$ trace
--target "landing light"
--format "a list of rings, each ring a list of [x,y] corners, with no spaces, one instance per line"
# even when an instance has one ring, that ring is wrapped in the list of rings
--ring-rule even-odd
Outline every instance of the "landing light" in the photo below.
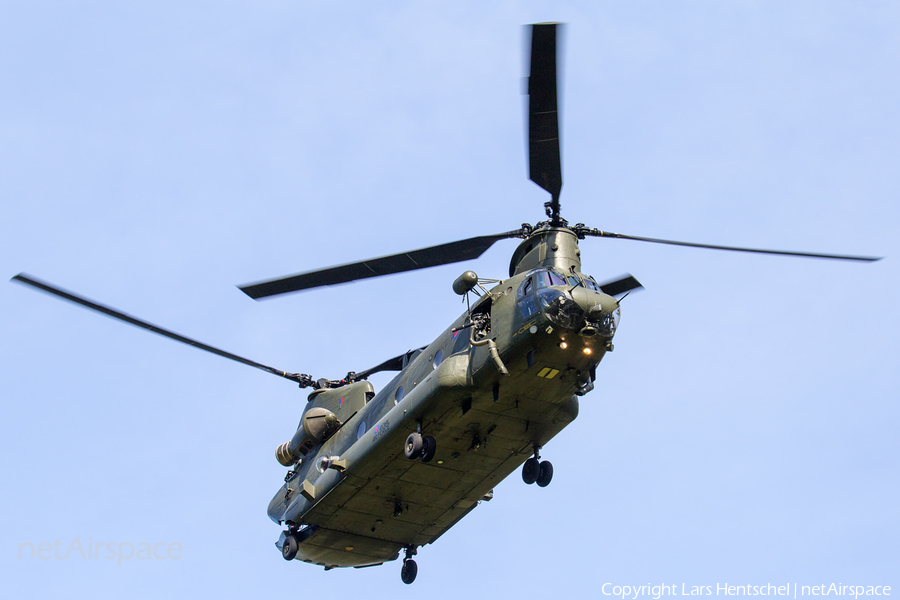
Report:
[[[591,348],[587,347],[583,349],[583,353],[586,355],[590,355],[592,352]]]
[[[567,348],[567,344],[565,341],[561,341],[559,345],[559,346],[561,349],[565,349]]]

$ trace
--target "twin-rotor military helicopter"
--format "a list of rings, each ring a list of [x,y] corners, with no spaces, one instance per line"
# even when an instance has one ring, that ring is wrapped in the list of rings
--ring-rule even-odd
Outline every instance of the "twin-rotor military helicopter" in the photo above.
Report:
[[[531,26],[531,64],[528,82],[530,179],[552,195],[545,207],[548,220],[509,231],[243,286],[242,290],[254,299],[478,258],[498,240],[520,238],[505,280],[482,279],[466,270],[453,284],[453,291],[475,301],[428,346],[397,356],[363,372],[350,372],[340,380],[315,379],[305,374],[282,371],[193,340],[23,274],[12,279],[170,338],[313,388],[293,438],[277,447],[276,458],[288,470],[283,484],[268,506],[268,517],[285,527],[276,545],[285,557],[330,568],[372,566],[397,559],[403,553],[401,577],[406,584],[416,580],[416,549],[435,541],[483,500],[491,500],[494,486],[520,467],[524,483],[548,486],[554,473],[550,461],[541,460],[541,449],[578,415],[578,398],[594,388],[598,363],[612,349],[623,295],[642,286],[632,275],[601,284],[581,271],[579,241],[589,237],[607,237],[702,248],[873,262],[878,258],[716,246],[611,233],[578,224],[571,226],[560,214],[561,171],[557,103],[557,23]],[[384,371],[400,371],[385,388],[376,393],[367,376]]]

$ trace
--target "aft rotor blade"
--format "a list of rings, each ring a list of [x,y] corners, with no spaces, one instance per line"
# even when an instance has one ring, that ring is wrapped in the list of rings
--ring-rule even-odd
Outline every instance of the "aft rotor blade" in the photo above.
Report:
[[[700,248],[765,254],[817,258],[871,262],[881,260],[882,257],[875,257],[805,252],[737,247],[668,240],[615,233],[591,229],[580,229],[577,233],[587,236],[623,239],[671,245]]]
[[[296,382],[305,387],[312,384],[311,378],[307,375],[295,373],[290,373],[267,366],[189,338],[142,320],[112,308],[93,301],[34,278],[23,273],[15,276],[11,280],[25,284],[106,315],[177,341],[197,348]]]
[[[617,280],[604,283],[599,286],[602,292],[610,296],[617,296],[635,289],[643,288],[642,284],[634,277],[629,274]]]
[[[479,257],[496,242],[503,239],[522,236],[522,232],[517,230],[500,234],[476,237],[440,245],[368,260],[251,284],[239,286],[242,291],[252,298],[256,299],[323,286],[340,284],[357,280],[426,268],[474,259]]]
[[[409,351],[401,355],[391,358],[376,366],[356,374],[357,379],[364,379],[376,373],[387,371],[400,371],[419,353],[426,347],[423,347],[418,349]]]
[[[563,27],[554,23],[532,25],[530,74],[528,81],[529,109],[529,178],[551,194],[551,220],[558,221],[559,215],[559,197],[562,184],[559,133],[557,68],[557,31]]]

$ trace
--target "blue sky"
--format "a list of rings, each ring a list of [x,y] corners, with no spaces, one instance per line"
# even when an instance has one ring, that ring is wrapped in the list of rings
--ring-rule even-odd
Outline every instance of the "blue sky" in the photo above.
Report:
[[[633,272],[647,289],[626,299],[615,351],[600,364],[598,388],[582,401],[581,417],[544,449],[555,468],[553,485],[541,490],[513,478],[437,543],[421,550],[415,593],[443,599],[475,594],[539,598],[551,593],[598,597],[603,583],[898,585],[898,500],[897,241],[900,141],[900,8],[890,2],[620,2],[292,3],[34,3],[0,5],[0,264],[8,278],[22,270],[200,340],[282,369],[335,378],[428,342],[463,310],[449,284],[467,267],[486,277],[504,277],[515,242],[498,243],[481,260],[256,303],[234,285],[512,228],[541,219],[546,194],[526,179],[522,85],[525,70],[523,23],[566,21],[562,86],[563,217],[609,231],[710,243],[888,256],[868,265],[702,251],[612,240],[583,241],[584,269],[601,280]],[[292,435],[306,396],[286,381],[180,345],[12,284],[0,286],[2,378],[0,588],[9,597],[203,596],[239,597],[286,593],[382,596],[401,590],[398,562],[375,569],[333,571],[282,561],[273,545],[280,530],[264,513],[283,476],[273,450]],[[17,557],[20,543],[69,542],[180,543],[178,561],[30,560]]]

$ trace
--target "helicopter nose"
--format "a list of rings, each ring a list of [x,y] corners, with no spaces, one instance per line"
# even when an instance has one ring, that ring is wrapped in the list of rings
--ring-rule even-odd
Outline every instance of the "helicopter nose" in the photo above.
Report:
[[[615,310],[618,306],[617,301],[612,297],[602,293],[579,286],[571,290],[572,297],[582,309],[590,320],[595,320],[601,317],[605,313]]]
[[[609,326],[617,321],[618,302],[612,297],[599,292],[581,287],[576,287],[571,292],[572,298],[583,309],[585,316],[584,326],[580,329],[579,334],[583,336],[588,337],[603,334],[611,338],[615,331],[615,325]],[[611,315],[617,316],[610,319]]]

